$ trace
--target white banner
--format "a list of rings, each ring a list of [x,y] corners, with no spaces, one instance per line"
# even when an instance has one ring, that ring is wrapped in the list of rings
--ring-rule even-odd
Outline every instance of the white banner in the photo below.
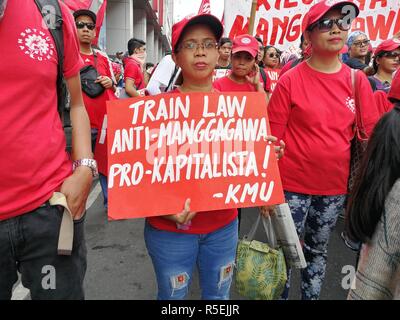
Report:
[[[254,35],[259,35],[264,42],[264,44],[273,45],[284,51],[293,45],[298,46],[301,34],[301,26],[304,16],[312,5],[319,1],[311,0],[258,0],[254,31]],[[369,35],[374,48],[382,41],[392,37],[396,33],[400,31],[400,0],[355,0],[354,2],[359,5],[360,10],[360,14],[354,21],[352,27],[352,31],[357,30],[363,31]],[[252,0],[225,0],[225,35],[233,38],[237,35],[247,33],[252,2]]]

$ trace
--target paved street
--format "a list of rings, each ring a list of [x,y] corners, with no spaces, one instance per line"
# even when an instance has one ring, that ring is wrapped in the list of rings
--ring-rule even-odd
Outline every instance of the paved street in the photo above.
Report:
[[[104,208],[100,185],[96,181],[88,200],[86,222],[86,238],[88,254],[88,267],[85,282],[86,299],[91,300],[101,299],[108,300],[151,300],[156,298],[157,288],[153,268],[145,247],[143,233],[144,219],[137,219],[107,222],[106,212]],[[346,247],[340,238],[340,233],[343,229],[343,220],[339,220],[336,228],[331,237],[326,278],[321,296],[322,300],[337,300],[346,299],[347,291],[341,288],[341,283],[344,275],[341,273],[343,266],[353,264],[355,260],[355,254]],[[252,208],[242,210],[242,217],[240,235],[242,236],[244,232],[248,232],[256,216],[258,210]],[[291,300],[300,299],[300,293],[299,270],[294,270],[292,277],[292,289],[289,296]],[[195,300],[200,299],[200,292],[197,274],[195,274],[188,298]],[[13,299],[29,299],[28,291],[17,284]],[[232,285],[231,294],[231,299],[239,300],[244,299],[236,293],[234,285]],[[264,241],[262,227],[260,226],[255,238]]]
[[[153,268],[145,247],[143,233],[144,219],[108,222],[102,204],[102,197],[101,192],[97,199],[89,209],[87,214],[86,229],[88,256],[88,267],[85,284],[87,299],[155,299],[157,290]],[[321,294],[321,300],[346,299],[347,292],[341,288],[341,282],[344,275],[341,274],[342,266],[355,263],[355,255],[341,242],[340,233],[343,228],[343,221],[339,220],[337,227],[332,236],[330,244],[326,281]],[[256,209],[244,209],[242,215],[241,234],[248,231],[256,216]],[[299,271],[295,270],[293,274],[292,287],[290,294],[290,299],[299,299],[300,295],[299,285]],[[197,276],[195,276],[191,287],[189,299],[200,299],[200,293]],[[236,293],[233,285],[231,291],[231,299],[243,299]],[[260,226],[256,239],[263,240],[262,230]]]

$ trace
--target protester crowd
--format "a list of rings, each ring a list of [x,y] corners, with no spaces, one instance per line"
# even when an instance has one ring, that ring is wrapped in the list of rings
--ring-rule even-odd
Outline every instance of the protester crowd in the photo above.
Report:
[[[209,92],[260,92],[264,97],[272,134],[268,139],[275,144],[286,202],[291,210],[297,233],[302,240],[307,266],[301,272],[302,299],[319,299],[325,276],[329,238],[341,213],[345,211],[346,231],[343,237],[359,245],[360,256],[354,289],[349,292],[349,299],[400,299],[400,71],[400,40],[396,37],[384,41],[373,49],[366,33],[359,31],[351,32],[342,10],[343,6],[351,4],[356,18],[360,9],[350,1],[322,1],[311,7],[304,20],[301,40],[297,50],[284,51],[248,34],[239,35],[232,39],[223,37],[223,26],[217,17],[206,14],[187,17],[172,26],[172,51],[160,61],[147,61],[145,40],[133,38],[111,58],[94,46],[96,14],[89,10],[79,10],[72,13],[60,2],[64,58],[58,57],[52,35],[41,25],[42,15],[34,1],[14,0],[4,4],[0,1],[0,38],[2,42],[0,73],[10,75],[1,81],[3,93],[0,97],[0,148],[8,153],[0,161],[0,299],[10,299],[18,270],[24,286],[30,289],[32,299],[84,299],[83,284],[86,268],[86,250],[84,236],[84,208],[93,178],[98,174],[106,209],[108,205],[107,186],[107,150],[105,137],[107,129],[106,101],[166,93]],[[236,208],[198,213],[192,212],[188,198],[182,205],[183,211],[174,215],[147,218],[144,231],[145,244],[153,263],[158,286],[157,299],[184,299],[187,295],[194,269],[198,267],[202,299],[228,299],[234,271],[240,216]],[[59,93],[55,84],[60,71],[63,75],[71,98],[72,148],[70,156],[65,151],[65,138],[57,108]],[[73,217],[73,245],[70,255],[59,254],[60,226],[65,219],[62,207],[52,205],[52,192],[63,192]],[[355,184],[350,190],[348,184],[351,159],[351,146],[356,129],[361,124],[369,143]],[[43,264],[57,267],[57,289],[48,291],[41,287]],[[16,46],[17,41],[33,30],[47,45],[42,47]],[[288,280],[281,298],[288,299],[291,272],[288,268]],[[265,217],[273,213],[273,207],[262,207],[260,211]],[[25,15],[18,9],[25,6]],[[62,62],[62,71],[56,68]]]

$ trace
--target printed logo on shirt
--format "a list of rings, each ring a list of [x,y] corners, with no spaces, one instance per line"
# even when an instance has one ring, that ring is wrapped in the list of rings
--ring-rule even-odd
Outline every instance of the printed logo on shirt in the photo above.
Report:
[[[355,102],[353,98],[349,97],[347,97],[346,100],[346,105],[349,110],[354,114],[355,114]]]
[[[50,36],[46,36],[45,32],[32,28],[28,28],[20,33],[20,37],[18,40],[18,45],[23,52],[31,58],[35,60],[42,61],[50,60],[54,53],[54,46],[51,40]]]

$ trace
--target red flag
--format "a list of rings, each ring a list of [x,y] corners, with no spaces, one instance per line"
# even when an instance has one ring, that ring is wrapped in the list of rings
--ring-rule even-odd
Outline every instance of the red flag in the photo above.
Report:
[[[93,1],[94,0],[64,0],[64,3],[69,7],[71,11],[75,11],[81,9],[89,9]]]
[[[211,9],[210,0],[202,0],[198,13],[199,14],[211,14]]]

